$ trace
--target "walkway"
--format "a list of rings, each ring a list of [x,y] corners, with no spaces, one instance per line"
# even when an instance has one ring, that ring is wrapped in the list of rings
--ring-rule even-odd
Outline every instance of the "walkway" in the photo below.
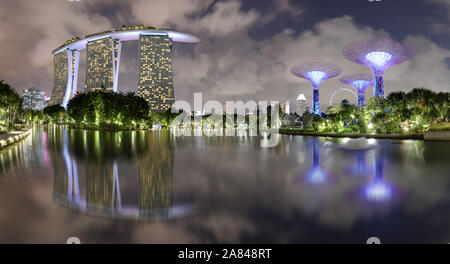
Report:
[[[1,149],[14,143],[18,142],[26,137],[30,134],[31,134],[32,128],[24,128],[23,130],[13,131],[14,132],[0,134],[0,149]]]

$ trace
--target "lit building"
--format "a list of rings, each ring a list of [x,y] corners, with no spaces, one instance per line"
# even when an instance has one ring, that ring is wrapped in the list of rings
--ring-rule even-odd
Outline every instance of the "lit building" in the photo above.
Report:
[[[321,84],[324,80],[338,76],[343,70],[333,64],[329,63],[315,62],[310,62],[295,66],[291,69],[291,73],[296,76],[306,79],[312,84],[313,89],[312,112],[317,115],[321,114],[320,108],[319,89]]]
[[[31,87],[33,88],[26,89],[23,94],[23,109],[30,110],[34,110],[38,111],[43,110],[46,106],[45,92],[40,91],[40,90],[35,87]]]
[[[139,41],[139,74],[138,95],[146,100],[149,103],[151,112],[163,112],[169,109],[175,101],[173,87],[172,64],[172,40],[166,35],[153,35],[141,34]]]
[[[62,104],[65,97],[65,94],[68,87],[69,75],[68,51],[64,51],[59,53],[54,56],[54,83],[53,87],[52,94],[49,104],[52,105],[58,104]]]
[[[80,53],[76,50],[68,50],[62,50],[55,54],[54,59],[54,84],[52,93],[49,105],[61,104],[65,108],[71,95],[71,92],[75,93],[77,84],[79,63]]]
[[[109,38],[104,38],[92,41],[88,41],[87,46],[87,56],[86,79],[85,89],[87,92],[96,90],[111,91],[117,91],[117,85],[116,81],[118,80],[118,67],[120,60],[120,50],[121,46],[120,41]]]
[[[308,106],[306,98],[304,94],[299,94],[299,95],[296,101],[297,103],[297,113],[300,117],[301,116],[307,111],[308,111]]]
[[[174,101],[174,95],[172,69],[172,42],[197,43],[199,39],[190,35],[178,32],[147,26],[128,26],[123,28],[89,35],[82,38],[74,38],[53,51],[54,57],[54,84],[50,102],[50,105],[60,104],[61,106],[66,107],[69,99],[76,94],[80,54],[81,50],[87,49],[86,76],[85,91],[101,90],[118,92],[119,73],[122,41],[139,40],[139,67],[138,94],[148,101],[152,111],[164,111],[170,108]]]
[[[289,101],[284,101],[280,102],[280,108],[282,113],[285,114],[290,114],[290,105]]]

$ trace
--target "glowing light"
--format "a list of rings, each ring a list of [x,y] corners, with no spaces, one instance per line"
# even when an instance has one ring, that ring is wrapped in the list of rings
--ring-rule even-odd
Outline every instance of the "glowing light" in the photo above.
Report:
[[[344,138],[342,141],[343,144],[345,144],[349,142],[350,140],[350,138]]]
[[[325,182],[326,180],[326,175],[324,171],[319,167],[317,168],[313,168],[312,172],[311,170],[308,176],[308,181],[314,184],[320,184]]]
[[[366,55],[365,58],[377,67],[380,68],[384,67],[392,58],[392,55],[389,53],[381,51],[374,51],[376,52],[371,52]]]
[[[375,145],[376,144],[376,140],[372,138],[373,139],[368,139],[368,143],[371,145]]]
[[[359,90],[363,90],[365,87],[370,86],[371,82],[366,80],[356,80],[354,81],[353,82],[353,86]]]
[[[381,182],[376,182],[368,187],[366,190],[366,196],[369,200],[374,201],[385,201],[390,199],[391,197],[391,191],[388,186],[387,186]]]
[[[319,85],[322,81],[326,75],[326,73],[322,71],[311,71],[306,73],[307,76],[315,85]]]
[[[369,123],[368,126],[369,129],[372,129],[374,125],[371,123]]]

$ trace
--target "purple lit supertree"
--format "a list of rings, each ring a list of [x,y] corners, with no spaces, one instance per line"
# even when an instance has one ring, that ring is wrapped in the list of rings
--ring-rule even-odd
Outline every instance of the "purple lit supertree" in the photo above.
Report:
[[[347,45],[344,49],[343,54],[349,60],[369,67],[372,69],[374,77],[374,96],[384,97],[384,74],[387,68],[405,61],[412,57],[412,53],[410,49],[404,45],[403,45],[388,38],[374,38],[365,40],[355,41]]]
[[[333,64],[320,62],[309,62],[295,66],[291,70],[292,74],[298,77],[304,78],[310,81],[313,87],[312,112],[315,114],[320,115],[320,110],[319,89],[320,85],[324,80],[338,76],[343,70],[337,66]]]
[[[358,92],[358,106],[364,106],[365,104],[365,93],[366,89],[374,84],[373,77],[369,74],[359,73],[357,74],[347,75],[341,78],[340,81],[345,84],[349,85],[355,88]]]

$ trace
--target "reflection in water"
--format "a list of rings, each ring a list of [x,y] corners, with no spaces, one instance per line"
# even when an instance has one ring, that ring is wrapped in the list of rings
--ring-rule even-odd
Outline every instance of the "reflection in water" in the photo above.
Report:
[[[115,133],[94,131],[82,131],[63,129],[62,141],[63,145],[61,155],[52,155],[54,167],[54,200],[59,204],[67,208],[74,209],[90,214],[119,218],[127,218],[143,220],[155,218],[165,218],[188,213],[188,208],[181,206],[172,206],[172,182],[174,159],[174,151],[169,134],[159,133],[143,133],[135,132],[127,133],[122,131],[119,137]],[[137,180],[137,203],[124,206],[122,202],[122,192],[135,191],[132,187],[121,190],[119,170],[121,163],[125,167],[126,171],[124,180],[133,181]],[[82,171],[84,166],[85,178],[84,186],[85,192],[85,199],[80,192],[80,176],[78,172]],[[125,162],[119,158],[128,156],[137,157],[137,162],[128,160]],[[79,150],[80,145],[87,149]],[[57,160],[63,157],[64,162]],[[114,144],[107,144],[113,140]],[[134,144],[137,140],[141,144]],[[127,186],[132,185],[129,181]]]
[[[318,139],[313,137],[311,142],[312,148],[312,166],[307,175],[307,178],[310,183],[319,184],[324,183],[326,180],[326,173],[320,164],[320,144]]]
[[[274,148],[260,148],[260,138],[236,131],[235,136],[216,137],[172,136],[169,131],[100,132],[47,127],[35,129],[34,134],[21,143],[0,151],[0,214],[0,225],[3,229],[0,242],[20,242],[59,243],[73,234],[90,243],[187,243],[275,243],[280,242],[303,243],[332,243],[336,242],[359,243],[375,233],[385,242],[439,243],[450,236],[450,196],[448,172],[450,168],[449,142],[402,141],[395,145],[388,140],[376,140],[376,145],[367,150],[342,148],[339,140],[296,136],[279,136],[280,144]],[[175,221],[164,221],[164,219],[187,214],[191,215]],[[196,206],[194,215],[190,206],[182,207],[187,202]],[[160,221],[147,221],[156,218]]]
[[[141,217],[168,217],[172,204],[172,181],[174,158],[174,152],[173,147],[170,143],[170,138],[161,134],[155,134],[155,137],[149,137],[148,140],[152,142],[146,142],[147,145],[152,147],[146,154],[139,158],[139,212]]]
[[[370,185],[365,189],[365,194],[368,200],[378,202],[386,201],[390,200],[392,191],[390,187],[385,180],[385,159],[383,153],[378,153],[375,157],[373,174],[373,179]]]

